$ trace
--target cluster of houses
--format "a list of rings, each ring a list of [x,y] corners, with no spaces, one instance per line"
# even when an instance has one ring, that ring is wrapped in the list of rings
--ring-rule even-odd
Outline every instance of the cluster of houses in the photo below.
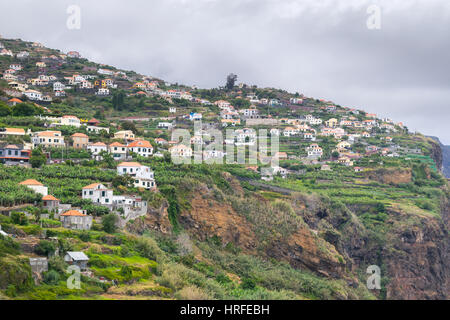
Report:
[[[7,81],[10,88],[15,89],[30,100],[44,102],[51,102],[53,98],[50,94],[45,94],[38,90],[39,87],[52,87],[53,97],[62,97],[66,96],[66,90],[76,87],[87,92],[93,91],[96,95],[103,96],[110,95],[110,88],[117,88],[117,84],[115,84],[113,78],[117,77],[126,78],[126,74],[120,71],[116,71],[100,68],[85,67],[86,71],[96,71],[98,75],[92,75],[92,72],[85,74],[75,73],[69,77],[59,78],[53,74],[47,74],[50,69],[48,63],[52,60],[61,63],[66,63],[66,58],[74,58],[78,59],[82,56],[76,51],[70,51],[66,54],[53,55],[41,57],[42,61],[35,62],[35,66],[40,74],[35,78],[27,78],[21,73],[24,70],[23,61],[31,56],[29,51],[21,51],[14,54],[11,50],[6,49],[2,43],[0,46],[0,55],[15,57],[22,63],[11,63],[7,69],[3,71],[1,78]],[[111,78],[102,79],[105,76],[111,76]],[[32,45],[32,47],[41,48],[41,47]],[[35,87],[33,90],[29,86]]]
[[[147,212],[147,202],[138,196],[132,195],[114,195],[113,190],[101,183],[93,183],[82,188],[81,193],[82,199],[86,199],[91,200],[93,204],[106,207],[112,212],[118,213],[121,218],[126,221],[145,215]],[[59,218],[63,227],[78,230],[88,230],[92,227],[93,217],[86,214],[86,211],[76,208],[72,208],[71,204],[62,204],[59,199],[48,193],[48,187],[34,179],[29,179],[18,183],[32,190],[36,193],[42,195],[42,207],[54,214],[55,218]],[[140,187],[148,189],[156,189],[156,183],[154,177],[154,172],[148,167],[135,162],[122,162],[117,167],[117,175],[129,175],[131,178],[135,187]]]
[[[304,107],[312,112],[304,102],[311,99],[298,94],[285,98],[260,98],[254,93],[243,94],[240,90],[237,97],[249,101],[248,108],[235,108],[231,102],[221,99],[212,103],[207,99],[196,97],[189,91],[167,83],[161,87],[161,81],[147,76],[130,79],[124,72],[109,69],[104,66],[98,68],[85,66],[81,72],[60,78],[48,73],[47,64],[54,60],[77,59],[82,57],[76,50],[57,56],[41,57],[36,66],[40,71],[38,77],[22,80],[20,76],[24,69],[22,61],[30,55],[26,50],[16,53],[19,62],[11,63],[3,73],[3,78],[9,81],[10,87],[24,94],[30,100],[51,101],[52,97],[41,93],[35,88],[48,86],[52,86],[55,97],[65,96],[67,90],[75,87],[83,92],[94,93],[100,96],[110,95],[110,89],[117,88],[118,79],[126,79],[130,85],[127,89],[133,90],[134,94],[159,96],[171,102],[169,114],[177,114],[174,99],[188,100],[201,106],[216,106],[219,110],[217,127],[238,127],[233,139],[225,139],[224,143],[239,146],[253,146],[256,142],[256,134],[252,127],[257,126],[267,126],[271,136],[278,136],[284,141],[301,141],[309,144],[300,148],[305,157],[300,158],[291,154],[279,153],[278,158],[307,160],[312,163],[323,160],[324,152],[322,140],[326,137],[332,137],[338,141],[332,152],[340,154],[331,161],[349,166],[353,165],[355,159],[376,153],[386,156],[398,156],[400,149],[387,134],[394,134],[404,128],[401,123],[395,124],[391,119],[378,119],[375,114],[366,114],[356,109],[336,106],[331,102],[320,99],[321,106],[314,109],[315,113],[291,118],[280,118],[261,114],[260,110],[264,106],[277,108],[283,106],[296,110]],[[107,144],[103,142],[91,142],[85,133],[75,133],[70,138],[62,136],[57,129],[58,125],[85,126],[87,133],[99,134],[103,131],[109,133],[109,128],[100,126],[94,118],[84,124],[77,117],[68,115],[61,117],[41,117],[50,122],[50,130],[32,133],[31,147],[63,147],[69,142],[75,148],[90,150],[94,159],[101,160],[104,153],[109,153],[116,161],[130,161],[132,153],[145,157],[160,156],[149,142],[143,139],[137,139],[131,131],[119,131],[114,134],[114,138],[120,141]],[[189,144],[185,142],[181,144],[156,137],[155,142],[161,146],[169,145],[168,150],[173,157],[190,158],[196,155],[191,146],[193,144],[207,145],[204,132],[194,134]],[[18,152],[13,151],[13,145],[0,146],[0,158],[14,163],[13,155],[17,157],[17,161],[26,161],[28,152],[22,152],[26,146],[17,146]],[[205,149],[202,153],[203,159],[222,158],[227,154],[221,151]],[[157,129],[173,130],[175,126],[175,116],[158,123]],[[195,123],[204,118],[201,112],[189,112],[182,117]],[[380,138],[387,147],[382,148],[368,143],[371,138]],[[352,150],[356,142],[365,144],[365,152],[361,154]],[[148,117],[131,119],[130,121],[149,121]],[[2,54],[10,54],[6,48],[0,47]],[[245,85],[240,83],[238,87],[242,89]],[[39,44],[32,47],[40,48]]]

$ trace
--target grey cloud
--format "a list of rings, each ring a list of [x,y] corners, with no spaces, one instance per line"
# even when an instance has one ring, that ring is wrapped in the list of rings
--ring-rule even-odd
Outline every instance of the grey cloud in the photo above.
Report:
[[[221,86],[227,73],[235,72],[243,82],[301,92],[308,96],[330,99],[341,105],[358,107],[402,121],[412,129],[439,136],[445,143],[450,144],[450,132],[447,128],[450,96],[450,62],[448,56],[450,48],[450,3],[445,0],[277,0],[202,0],[102,1],[73,0],[49,1],[16,0],[0,3],[1,12],[18,12],[13,18],[0,20],[0,29],[3,36],[43,42],[46,46],[69,50],[77,50],[90,59],[162,78],[170,81],[209,87]],[[82,30],[68,30],[65,25],[67,17],[66,7],[77,3],[82,9]],[[367,7],[374,2],[382,7],[382,30],[366,29]]]

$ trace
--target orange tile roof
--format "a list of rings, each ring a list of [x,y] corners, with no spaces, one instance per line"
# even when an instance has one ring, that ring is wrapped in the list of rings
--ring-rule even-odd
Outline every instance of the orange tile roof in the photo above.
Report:
[[[61,215],[62,216],[86,216],[86,215],[76,210],[70,210]]]
[[[94,189],[99,185],[101,184],[99,183],[95,183],[88,185],[82,188],[83,189]]]
[[[118,142],[114,142],[109,145],[111,147],[124,147],[126,146]]]
[[[25,130],[22,128],[5,128],[6,133],[7,132],[14,133],[21,133],[25,134]]]
[[[49,200],[54,201],[58,201],[60,200],[51,195],[47,195],[43,197],[42,200],[47,200],[47,201]]]
[[[18,149],[20,148],[16,145],[12,144],[5,146],[5,149]]]
[[[57,134],[61,135],[61,132],[59,131],[45,131],[41,132],[38,132],[37,136],[50,136],[52,137],[56,135]]]
[[[149,141],[143,140],[136,140],[132,142],[126,146],[130,148],[133,147],[139,147],[152,148],[152,146]]]
[[[43,184],[34,179],[28,179],[19,183],[21,185],[34,185],[43,186]]]
[[[88,138],[88,136],[86,134],[82,133],[76,133],[71,136],[73,137],[79,137]]]
[[[13,98],[7,101],[12,102],[22,103],[23,102],[19,99],[17,98]]]
[[[106,146],[106,144],[102,142],[98,142],[91,144],[91,146]]]
[[[137,162],[123,162],[119,164],[118,167],[121,166],[126,166],[137,167],[141,167],[142,165]]]

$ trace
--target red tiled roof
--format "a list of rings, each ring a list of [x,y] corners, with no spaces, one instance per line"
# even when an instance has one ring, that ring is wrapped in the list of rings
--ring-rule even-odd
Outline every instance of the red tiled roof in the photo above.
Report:
[[[76,210],[70,210],[61,215],[62,216],[86,216],[86,215]]]

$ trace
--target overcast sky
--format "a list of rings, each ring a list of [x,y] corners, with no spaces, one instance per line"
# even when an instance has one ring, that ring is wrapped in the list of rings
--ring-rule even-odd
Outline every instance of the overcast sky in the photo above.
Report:
[[[133,0],[126,1],[80,0],[15,0],[0,2],[0,33],[3,37],[42,42],[46,46],[66,51],[77,50],[88,59],[148,75],[159,77],[167,81],[203,87],[216,87],[224,84],[226,75],[232,71],[239,76],[238,82],[280,88],[318,98],[328,99],[343,106],[355,107],[403,122],[412,130],[417,130],[425,134],[439,136],[442,142],[450,145],[450,1],[444,0]],[[66,24],[68,17],[67,8],[71,5],[78,5],[81,10],[81,29],[69,29]],[[373,15],[366,10],[374,3],[381,8],[381,29],[368,29],[366,21]]]

